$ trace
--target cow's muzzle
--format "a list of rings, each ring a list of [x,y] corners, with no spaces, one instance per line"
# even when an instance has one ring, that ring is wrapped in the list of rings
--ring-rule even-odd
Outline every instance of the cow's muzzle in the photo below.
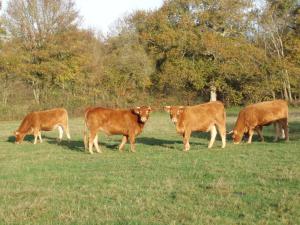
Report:
[[[147,118],[145,117],[141,117],[141,120],[144,124],[147,120]]]

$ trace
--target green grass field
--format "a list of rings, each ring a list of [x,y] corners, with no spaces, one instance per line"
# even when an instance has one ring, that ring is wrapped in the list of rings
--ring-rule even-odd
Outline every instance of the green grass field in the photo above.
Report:
[[[116,150],[122,137],[100,135],[100,145],[105,153],[89,155],[83,152],[82,132],[83,128],[83,118],[70,119],[72,142],[56,143],[57,131],[43,133],[44,143],[33,145],[30,137],[22,145],[14,145],[11,135],[21,121],[0,122],[0,224],[273,224],[300,224],[300,109],[292,109],[290,115],[290,142],[273,143],[273,127],[264,128],[265,143],[258,142],[255,135],[253,144],[233,145],[230,137],[225,149],[221,150],[221,142],[219,138],[212,149],[207,149],[209,134],[195,133],[191,140],[191,150],[187,153],[182,152],[183,146],[181,137],[176,134],[174,126],[166,113],[153,113],[141,136],[137,138],[136,153],[129,152],[129,144],[125,146],[126,151],[122,154]],[[227,130],[232,128],[237,112],[229,112]]]

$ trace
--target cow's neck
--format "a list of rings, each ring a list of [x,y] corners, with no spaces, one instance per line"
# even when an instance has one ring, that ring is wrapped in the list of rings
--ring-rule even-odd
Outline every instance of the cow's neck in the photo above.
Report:
[[[244,131],[246,126],[247,125],[240,122],[238,122],[234,128],[234,130],[235,130],[240,133],[244,133]]]
[[[145,125],[145,123],[139,121],[138,124],[138,125],[141,131],[144,127]]]
[[[24,133],[28,133],[31,129],[31,127],[30,123],[26,120],[24,120],[20,126],[17,131],[20,132]]]

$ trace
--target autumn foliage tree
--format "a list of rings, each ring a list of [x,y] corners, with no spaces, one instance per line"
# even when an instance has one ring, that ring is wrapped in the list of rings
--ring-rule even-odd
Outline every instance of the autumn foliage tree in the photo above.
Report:
[[[120,18],[108,36],[99,35],[95,32],[80,27],[80,17],[73,0],[10,0],[2,19],[0,62],[1,96],[4,105],[9,105],[10,95],[15,93],[10,92],[12,86],[21,84],[28,89],[24,96],[30,94],[38,107],[49,107],[61,105],[74,109],[89,105],[98,105],[116,107],[128,107],[140,103],[155,104],[159,105],[163,102],[178,104],[194,104],[204,101],[209,101],[211,90],[216,90],[217,98],[228,105],[239,105],[271,99],[283,98],[291,102],[300,99],[300,34],[300,7],[297,0],[260,1],[236,0],[165,0],[160,8],[150,11],[141,10]]]

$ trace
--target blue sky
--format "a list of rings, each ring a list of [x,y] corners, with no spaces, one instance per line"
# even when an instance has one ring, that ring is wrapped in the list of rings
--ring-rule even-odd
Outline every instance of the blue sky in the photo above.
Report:
[[[164,0],[75,0],[76,4],[81,16],[83,17],[83,21],[82,26],[86,28],[90,28],[100,30],[105,34],[109,31],[109,27],[113,25],[113,24],[117,19],[134,11],[140,9],[152,9],[159,8],[162,4]],[[8,1],[8,0],[3,0],[3,4],[4,10]]]

